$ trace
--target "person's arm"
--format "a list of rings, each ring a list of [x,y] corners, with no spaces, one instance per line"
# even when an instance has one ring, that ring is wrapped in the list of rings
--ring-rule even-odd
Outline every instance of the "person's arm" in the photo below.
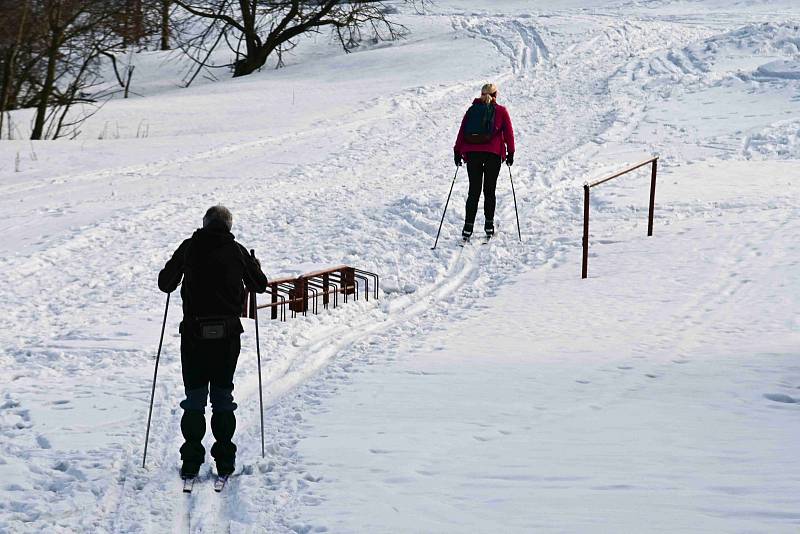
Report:
[[[464,131],[467,118],[466,112],[463,117],[454,147],[454,154],[461,155],[461,151],[464,144]]]
[[[263,273],[259,260],[247,252],[247,249],[240,245],[243,252],[244,262],[244,273],[243,280],[248,290],[258,293],[264,293],[267,288],[268,280],[267,276]]]
[[[510,117],[507,110],[505,112],[505,118],[503,126],[503,132],[504,138],[507,148],[507,152],[513,154],[515,153],[515,143],[513,127]]]
[[[184,263],[186,252],[191,239],[186,239],[176,250],[160,272],[158,278],[158,287],[162,292],[170,293],[176,289],[181,282],[184,272]]]

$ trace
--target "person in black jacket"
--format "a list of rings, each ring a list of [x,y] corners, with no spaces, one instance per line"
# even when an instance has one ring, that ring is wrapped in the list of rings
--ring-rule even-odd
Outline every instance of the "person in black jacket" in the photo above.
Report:
[[[184,411],[181,422],[181,430],[185,441],[180,450],[182,461],[181,476],[196,477],[205,458],[205,450],[201,442],[206,430],[205,412],[209,391],[212,410],[211,429],[216,441],[211,449],[219,475],[229,475],[234,471],[236,447],[232,440],[236,425],[234,411],[238,406],[233,400],[233,378],[240,350],[240,335],[243,331],[239,318],[243,308],[246,289],[260,293],[266,292],[267,278],[255,257],[250,255],[245,247],[236,242],[231,232],[232,214],[224,206],[212,206],[204,215],[202,228],[195,231],[192,237],[183,241],[159,274],[158,283],[160,290],[169,293],[176,289],[182,279],[183,320],[180,325],[182,373],[186,398],[179,404]]]

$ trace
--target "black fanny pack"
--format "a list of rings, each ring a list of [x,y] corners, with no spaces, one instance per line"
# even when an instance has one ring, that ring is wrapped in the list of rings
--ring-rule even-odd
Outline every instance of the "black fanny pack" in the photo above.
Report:
[[[206,340],[215,340],[227,338],[235,333],[239,333],[240,328],[240,324],[237,317],[216,316],[214,317],[199,317],[191,319],[185,319],[181,324],[181,333],[190,332],[195,338]],[[234,328],[234,321],[239,328]]]
[[[469,134],[466,134],[465,137],[466,142],[472,144],[486,144],[490,142],[492,138],[492,134],[486,134],[473,133]]]

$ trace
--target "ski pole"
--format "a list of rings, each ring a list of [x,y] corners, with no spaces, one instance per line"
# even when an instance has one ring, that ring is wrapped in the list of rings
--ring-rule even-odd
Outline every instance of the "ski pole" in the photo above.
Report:
[[[162,347],[166,321],[169,307],[170,293],[168,293],[167,296],[164,316],[159,344],[156,358],[151,396],[145,441],[142,468],[145,468],[146,464],[146,458],[149,436],[153,406],[156,383],[159,360]]]
[[[455,183],[459,168],[459,166],[457,166],[456,170],[451,186],[446,202],[443,213],[439,228],[434,245],[431,250],[435,250],[436,246],[437,246],[439,237],[442,227],[446,212],[452,192],[454,184]]]
[[[518,211],[517,207],[517,203],[514,188],[513,181],[510,164],[508,167],[510,180],[512,189],[512,194],[514,201],[515,210],[516,218],[518,229],[518,233],[520,241],[522,242]]]
[[[260,347],[259,333],[257,296],[256,292],[252,292],[253,306],[253,318],[255,322],[256,345],[257,351],[258,376],[259,380],[259,395],[260,417],[261,441],[262,459],[265,455],[264,420],[263,409],[262,378],[261,368]],[[254,249],[251,249],[251,255],[255,260],[255,254]]]

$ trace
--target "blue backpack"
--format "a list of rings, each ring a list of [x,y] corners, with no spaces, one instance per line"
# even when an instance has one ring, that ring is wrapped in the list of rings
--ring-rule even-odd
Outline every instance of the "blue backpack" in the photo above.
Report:
[[[467,110],[464,134],[464,138],[467,143],[474,144],[485,144],[490,142],[493,133],[495,113],[495,105],[479,102],[474,104]]]

